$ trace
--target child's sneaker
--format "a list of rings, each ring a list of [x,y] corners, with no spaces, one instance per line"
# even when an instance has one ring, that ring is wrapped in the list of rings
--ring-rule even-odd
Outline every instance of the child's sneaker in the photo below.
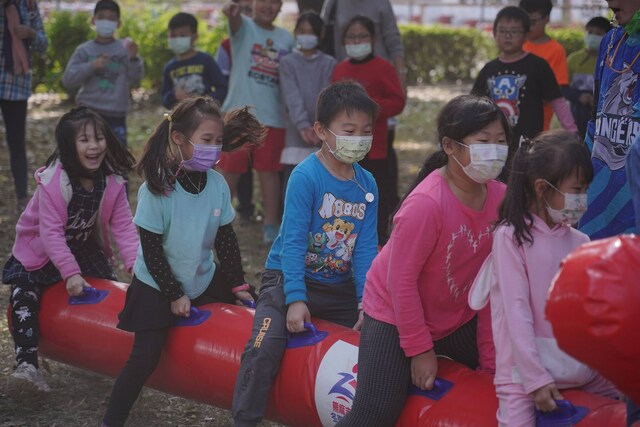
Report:
[[[277,224],[265,224],[263,227],[263,243],[268,244],[273,243],[273,242],[276,238],[279,232],[279,228]]]
[[[46,382],[42,373],[34,366],[23,361],[8,378],[8,389],[15,394],[26,392],[33,392],[37,391],[42,392],[46,392],[50,391],[50,388]]]

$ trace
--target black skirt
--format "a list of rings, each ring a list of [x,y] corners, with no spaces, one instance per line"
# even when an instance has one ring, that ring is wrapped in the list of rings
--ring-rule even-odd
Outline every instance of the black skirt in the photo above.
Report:
[[[144,283],[134,276],[126,294],[125,306],[118,316],[119,320],[117,328],[131,332],[167,328],[173,326],[179,318],[171,313],[171,301],[158,290]],[[220,274],[214,274],[213,278],[205,292],[190,302],[194,306],[217,302],[235,304],[235,297],[231,291],[231,286],[223,282]]]

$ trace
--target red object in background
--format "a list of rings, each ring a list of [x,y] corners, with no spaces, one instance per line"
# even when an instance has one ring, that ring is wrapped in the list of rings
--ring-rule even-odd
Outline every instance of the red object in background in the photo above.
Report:
[[[545,313],[552,324],[560,348],[577,359],[590,366],[609,379],[622,391],[636,402],[640,402],[640,236],[625,235],[584,244],[565,259],[551,289]]]
[[[329,334],[316,344],[287,349],[271,393],[266,418],[288,425],[310,427],[331,426],[350,410],[356,387],[359,332],[316,319],[314,323],[317,329]],[[242,352],[249,337],[253,321],[253,311],[244,307],[221,304],[207,304],[199,309],[210,316],[197,326],[175,326],[170,332],[158,367],[148,382],[148,386],[173,394],[224,408],[230,408],[234,386]],[[128,358],[133,340],[132,334],[116,329],[117,315],[123,305],[127,284],[89,278],[89,283],[100,292],[109,291],[102,300],[94,304],[70,305],[63,282],[47,288],[42,295],[40,352],[42,356],[113,377],[119,373]],[[408,396],[405,407],[395,427],[435,426],[466,427],[496,426],[497,401],[491,375],[473,371],[459,364],[440,359],[438,377],[443,386],[426,396],[416,390]],[[563,397],[576,405],[587,407],[589,411],[578,427],[623,427],[625,423],[625,406],[619,402],[578,391],[563,391]]]

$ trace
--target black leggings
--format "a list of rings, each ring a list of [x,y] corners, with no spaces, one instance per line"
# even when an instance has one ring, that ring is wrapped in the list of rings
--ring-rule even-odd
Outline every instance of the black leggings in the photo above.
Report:
[[[103,421],[109,427],[123,426],[135,401],[147,380],[157,367],[169,328],[140,331],[135,333],[133,348],[126,365],[116,380],[114,386]]]
[[[360,339],[358,361],[358,382],[352,409],[337,425],[342,426],[382,427],[393,426],[403,409],[408,389],[411,384],[411,358],[406,357],[400,345],[399,333],[396,326],[373,319],[365,314]],[[478,366],[478,355],[476,343],[476,332],[477,316],[448,336],[433,343],[436,354],[449,357],[472,368]]]
[[[10,154],[10,167],[14,182],[15,191],[17,199],[24,199],[27,195],[27,167],[26,146],[25,142],[26,130],[27,101],[18,101],[0,100],[0,107],[3,117],[5,126],[7,143]]]

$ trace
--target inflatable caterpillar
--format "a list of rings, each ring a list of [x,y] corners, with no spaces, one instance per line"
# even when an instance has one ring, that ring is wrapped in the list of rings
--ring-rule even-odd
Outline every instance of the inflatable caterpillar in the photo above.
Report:
[[[310,332],[291,338],[271,393],[266,418],[288,425],[309,427],[332,426],[350,409],[357,383],[357,362],[359,333],[331,323],[317,320]],[[253,309],[225,304],[209,304],[192,311],[191,316],[170,331],[159,365],[146,385],[165,392],[224,408],[230,408],[234,386],[242,352],[249,337],[253,320]],[[88,288],[82,298],[69,298],[62,282],[50,287],[43,292],[40,316],[41,337],[40,352],[45,357],[113,377],[119,373],[128,358],[133,340],[133,334],[116,329],[117,315],[124,303],[126,284],[102,280],[88,279],[94,289]],[[437,386],[431,391],[411,390],[403,412],[396,427],[435,426],[479,427],[496,425],[497,401],[491,375],[474,371],[453,362],[441,360],[439,366]],[[561,410],[541,418],[537,426],[624,427],[625,409],[623,403],[578,391],[563,391],[563,396],[572,403],[561,404]]]

